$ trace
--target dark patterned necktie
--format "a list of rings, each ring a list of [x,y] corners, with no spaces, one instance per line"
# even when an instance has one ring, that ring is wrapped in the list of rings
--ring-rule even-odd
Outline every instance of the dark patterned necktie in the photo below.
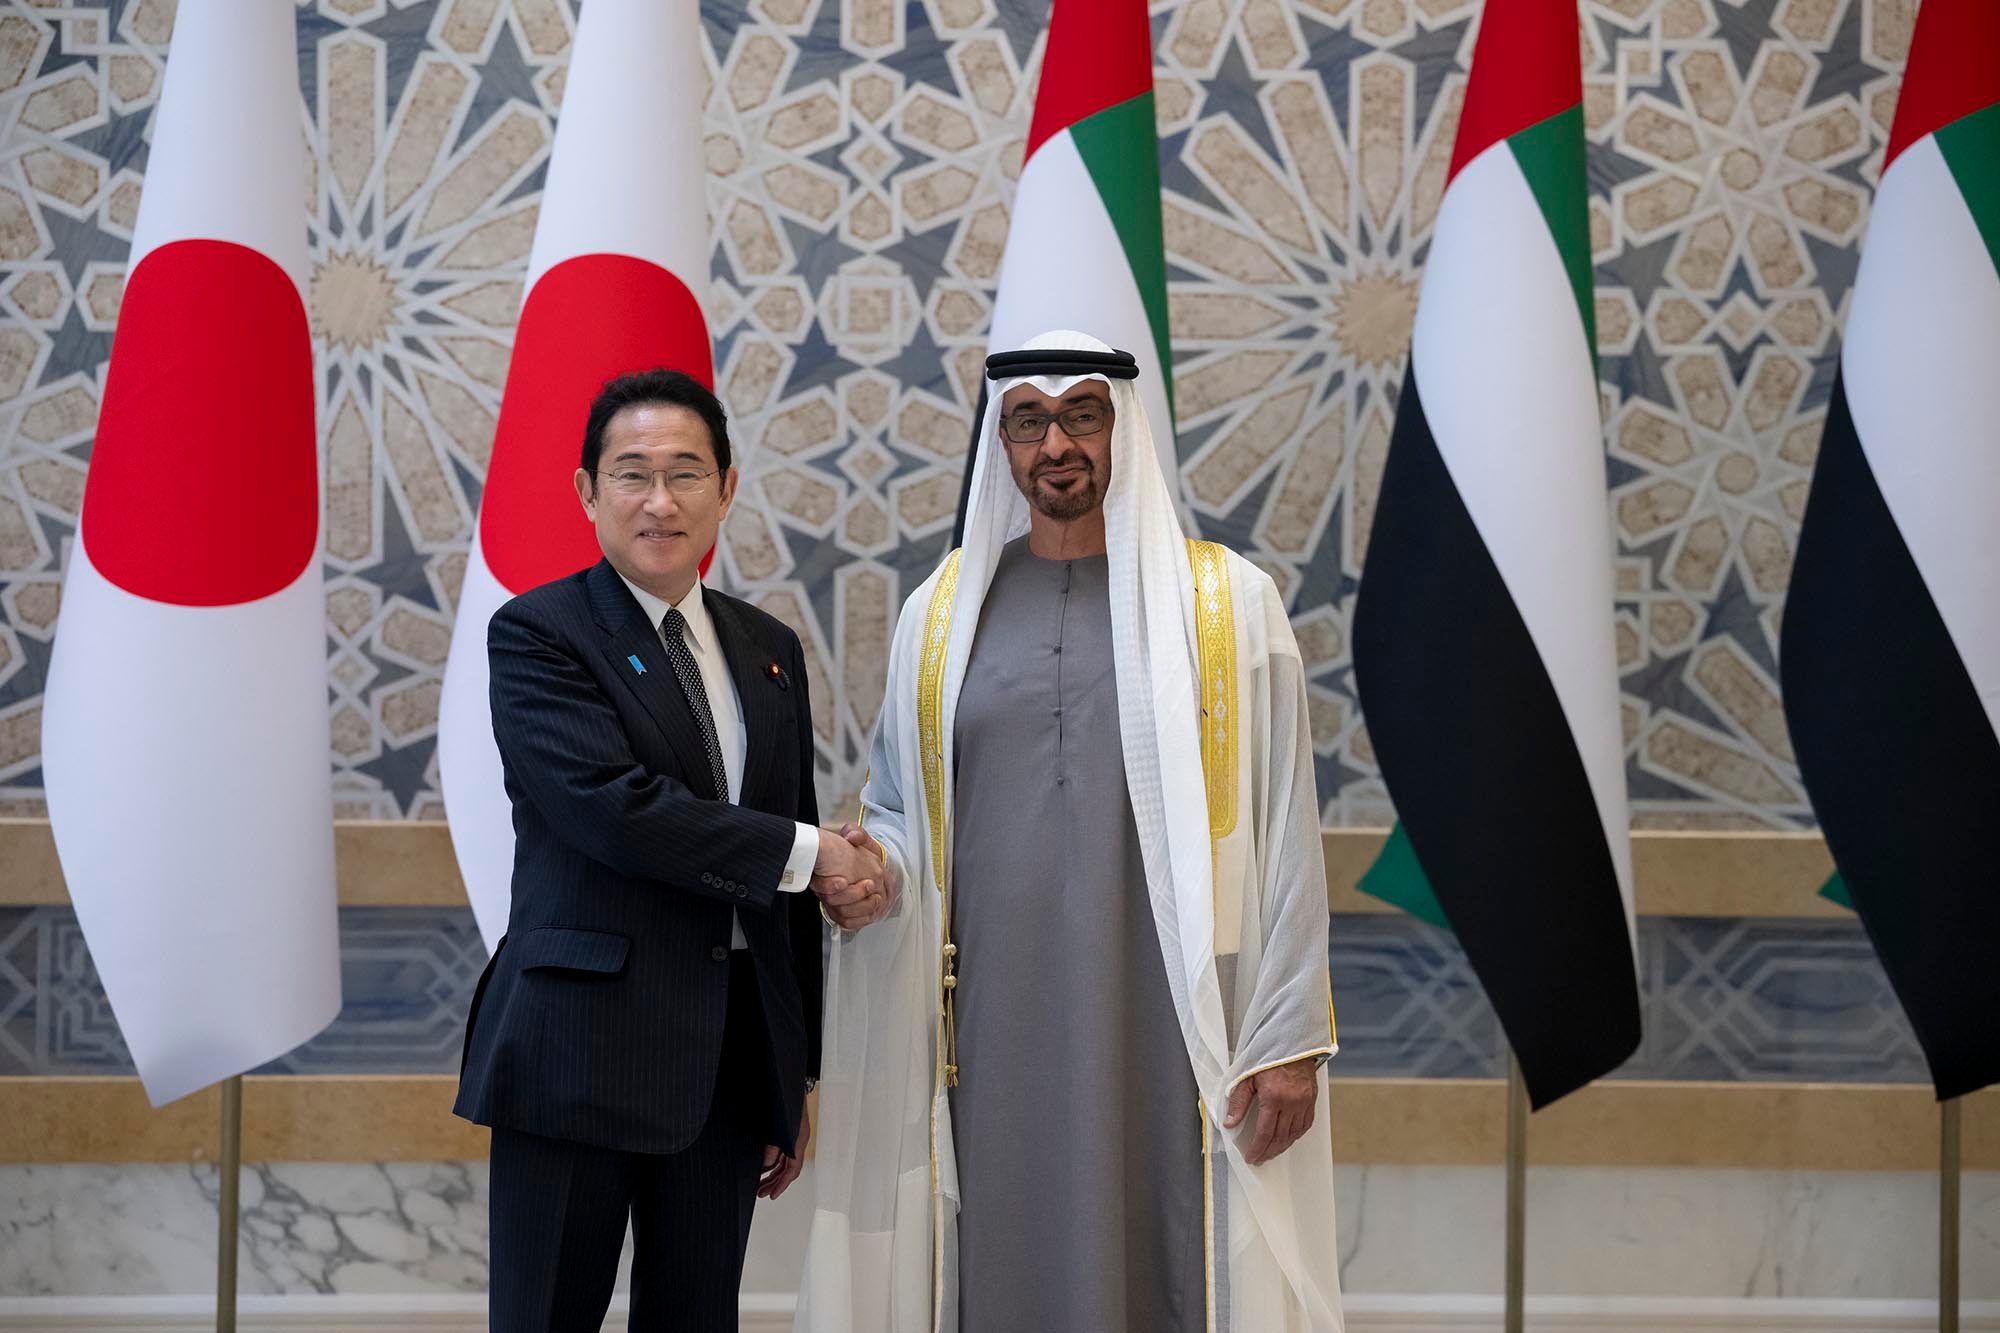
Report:
[[[667,654],[702,736],[707,753],[716,799],[729,800],[726,772],[708,698],[699,667],[686,640],[686,620],[679,608],[669,608],[662,620],[662,628]]]

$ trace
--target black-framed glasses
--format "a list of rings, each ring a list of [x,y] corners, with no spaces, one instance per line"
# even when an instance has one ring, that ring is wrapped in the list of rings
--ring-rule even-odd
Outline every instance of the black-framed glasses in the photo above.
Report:
[[[1067,408],[1058,413],[1020,413],[1004,415],[1000,418],[1001,433],[1008,442],[1019,444],[1039,442],[1045,438],[1052,422],[1060,423],[1065,434],[1073,439],[1095,435],[1103,430],[1111,414],[1105,407],[1087,403]]]
[[[654,488],[656,476],[664,478],[667,488],[676,495],[687,496],[702,490],[705,480],[719,474],[720,469],[702,471],[686,468],[664,469],[647,469],[634,466],[625,466],[609,470],[600,470],[597,474],[609,482],[612,490],[621,495],[638,496],[649,494]]]

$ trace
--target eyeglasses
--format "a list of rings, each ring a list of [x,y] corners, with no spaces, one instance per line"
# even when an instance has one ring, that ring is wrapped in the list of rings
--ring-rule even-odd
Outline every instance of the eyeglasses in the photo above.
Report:
[[[1087,437],[1102,432],[1109,416],[1107,409],[1098,405],[1086,404],[1067,408],[1057,414],[1035,413],[1004,414],[1000,419],[1001,433],[1008,442],[1019,444],[1039,442],[1045,438],[1052,422],[1059,422],[1065,434],[1072,438]]]
[[[676,495],[686,496],[702,491],[705,480],[718,474],[720,469],[705,471],[686,469],[657,470],[632,467],[623,467],[608,471],[599,471],[597,475],[606,478],[616,493],[627,496],[640,496],[648,494],[654,489],[654,477],[664,477],[667,488]]]

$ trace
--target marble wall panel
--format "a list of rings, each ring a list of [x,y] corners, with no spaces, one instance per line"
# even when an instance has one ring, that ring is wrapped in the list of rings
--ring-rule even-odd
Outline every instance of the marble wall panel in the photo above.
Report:
[[[1539,1168],[1530,1174],[1527,1286],[1530,1295],[1912,1300],[1935,1296],[1936,1182],[1922,1173]],[[487,1174],[485,1162],[252,1164],[244,1172],[240,1290],[253,1294],[395,1293],[476,1296],[487,1287]],[[196,1294],[213,1290],[216,1236],[215,1172],[205,1165],[0,1166],[0,1294],[8,1297]],[[1499,1293],[1504,1184],[1499,1167],[1336,1167],[1341,1281],[1349,1296]],[[743,1291],[783,1296],[796,1292],[812,1198],[811,1167],[778,1203],[758,1205]],[[1963,1296],[1968,1302],[2000,1299],[2000,1172],[1969,1174],[1963,1194]]]

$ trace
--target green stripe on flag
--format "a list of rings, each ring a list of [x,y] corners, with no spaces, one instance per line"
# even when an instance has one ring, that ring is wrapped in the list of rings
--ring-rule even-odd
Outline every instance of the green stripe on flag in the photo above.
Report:
[[[1076,148],[1096,186],[1117,233],[1146,310],[1164,375],[1169,411],[1175,408],[1166,293],[1166,268],[1161,207],[1161,188],[1154,94],[1150,90],[1073,124],[1070,129]]]
[[[1939,128],[1933,135],[1980,231],[1990,258],[2000,271],[2000,102]]]
[[[1843,877],[1836,871],[1818,891],[1818,895],[1850,911],[1856,910],[1852,897]]]
[[[1593,271],[1590,243],[1583,112],[1580,104],[1514,134],[1507,141],[1540,207],[1571,283],[1595,366],[1596,356]]]
[[[1449,931],[1449,922],[1426,877],[1400,822],[1393,829],[1381,853],[1357,885],[1360,890],[1435,926]]]

